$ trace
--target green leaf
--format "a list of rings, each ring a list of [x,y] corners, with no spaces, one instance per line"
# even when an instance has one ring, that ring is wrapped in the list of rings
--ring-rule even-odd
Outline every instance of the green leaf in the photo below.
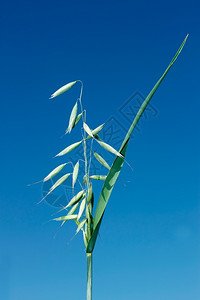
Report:
[[[74,82],[71,82],[65,85],[60,88],[55,92],[51,95],[50,99],[55,98],[57,96],[58,96],[67,91],[75,85],[77,81],[72,81]]]
[[[115,183],[119,175],[124,162],[124,160],[120,157],[116,157],[114,161],[108,174],[102,189],[101,192],[93,222],[93,234],[91,238],[88,243],[86,251],[88,253],[92,253],[95,245],[98,234],[105,209],[112,191]],[[188,35],[187,35],[174,57],[167,68],[164,73],[155,85],[142,104],[129,129],[120,148],[119,152],[124,156],[125,156],[127,149],[128,143],[131,135],[139,120],[146,108],[151,99],[161,83],[164,78],[182,50],[187,39]]]
[[[79,170],[79,161],[78,161],[75,166],[73,171],[72,178],[72,186],[74,189],[74,186],[76,182]]]
[[[77,219],[77,215],[68,215],[60,217],[59,217],[52,220],[59,221],[65,221],[75,219]]]
[[[91,130],[88,125],[84,122],[83,123],[83,127],[86,133],[91,137],[93,137],[93,134]]]
[[[81,203],[80,206],[78,214],[78,219],[77,217],[78,221],[81,217],[85,208],[86,202],[86,198],[84,198]]]
[[[87,219],[85,219],[81,221],[76,231],[76,234],[81,230],[87,221]]]
[[[82,142],[82,141],[78,142],[77,142],[69,146],[56,155],[57,156],[55,157],[64,155],[70,152],[79,146]]]
[[[108,163],[104,160],[105,159],[98,154],[99,153],[93,152],[95,157],[99,162],[100,163],[105,167],[110,170],[110,165],[109,167]]]
[[[85,191],[83,190],[81,191],[72,198],[71,200],[65,208],[67,208],[75,204],[80,201],[83,197]]]
[[[93,175],[89,176],[90,179],[101,180],[106,180],[106,177],[108,176],[104,175]]]
[[[65,162],[64,164],[62,164],[57,167],[46,176],[43,180],[43,182],[44,182],[52,178],[60,172],[66,164]]]
[[[77,111],[78,107],[77,102],[76,102],[73,108],[70,116],[69,123],[67,131],[70,133],[75,124],[76,119],[77,115]]]
[[[123,155],[117,151],[111,146],[107,144],[104,142],[97,140],[97,141],[101,146],[102,147],[108,151],[118,156],[123,158]]]

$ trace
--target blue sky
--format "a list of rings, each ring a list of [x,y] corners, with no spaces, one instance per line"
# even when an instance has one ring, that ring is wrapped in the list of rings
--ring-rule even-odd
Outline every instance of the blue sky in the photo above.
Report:
[[[48,221],[58,209],[46,202],[36,205],[42,196],[42,183],[30,187],[26,185],[43,178],[55,167],[66,160],[53,158],[63,148],[79,138],[79,130],[75,130],[71,135],[61,138],[67,125],[69,115],[81,88],[77,84],[68,93],[50,101],[49,96],[59,87],[73,80],[80,79],[84,82],[83,104],[87,111],[87,123],[93,128],[111,119],[110,126],[118,130],[116,140],[112,134],[109,141],[113,146],[123,138],[131,117],[126,111],[137,107],[142,98],[146,96],[165,69],[188,32],[189,38],[180,56],[153,98],[146,118],[142,118],[127,151],[127,161],[133,166],[133,171],[125,164],[120,177],[124,184],[120,182],[116,185],[107,207],[94,255],[94,300],[106,299],[169,300],[196,300],[200,292],[199,221],[200,212],[199,201],[200,195],[199,122],[199,73],[200,63],[199,54],[200,40],[199,3],[195,1],[186,2],[180,1],[125,1],[59,1],[12,2],[2,2],[0,11],[1,33],[1,117],[1,145],[0,234],[1,238],[0,253],[0,298],[6,300],[23,300],[84,299],[86,292],[86,265],[84,249],[81,235],[70,241],[76,229],[71,221],[54,237],[59,224]],[[98,199],[99,187],[96,183],[96,202]],[[110,161],[112,156],[105,157]]]

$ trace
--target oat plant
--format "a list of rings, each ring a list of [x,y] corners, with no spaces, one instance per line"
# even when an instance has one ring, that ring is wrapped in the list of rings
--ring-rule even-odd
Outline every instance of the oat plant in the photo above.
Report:
[[[162,76],[157,82],[142,104],[129,129],[121,145],[120,149],[116,150],[111,146],[106,143],[100,138],[101,132],[105,124],[100,125],[94,129],[88,125],[86,118],[86,111],[83,107],[82,103],[83,83],[79,80],[71,82],[62,87],[52,94],[51,99],[56,97],[72,88],[76,84],[80,84],[80,94],[78,98],[75,102],[69,118],[69,123],[65,133],[70,134],[75,126],[81,125],[80,139],[76,142],[68,146],[55,156],[63,156],[63,160],[67,157],[69,152],[73,151],[76,147],[83,147],[84,160],[78,160],[75,165],[65,161],[54,169],[51,173],[42,180],[46,181],[57,175],[64,168],[71,168],[69,172],[64,175],[56,181],[45,196],[41,201],[51,193],[71,176],[72,178],[72,188],[79,185],[79,192],[73,196],[67,205],[59,210],[63,215],[54,219],[56,221],[61,222],[60,228],[68,221],[72,220],[76,223],[77,227],[75,235],[82,232],[87,258],[87,300],[92,300],[92,256],[105,210],[107,204],[114,186],[117,180],[125,160],[126,153],[130,137],[144,111],[155,92],[179,55],[187,39],[187,35],[177,52]],[[99,153],[93,151],[93,144],[96,143],[107,151],[111,152],[115,158],[111,167]],[[107,175],[95,174],[90,173],[91,160],[96,160],[107,169]],[[96,201],[93,190],[92,180],[102,180],[104,182],[94,213],[94,201]],[[83,165],[84,173],[81,179],[80,169]],[[87,150],[89,146],[89,152]]]

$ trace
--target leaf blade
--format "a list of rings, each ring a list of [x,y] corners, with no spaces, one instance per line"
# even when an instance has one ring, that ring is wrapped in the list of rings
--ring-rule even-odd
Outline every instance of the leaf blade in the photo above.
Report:
[[[118,177],[124,162],[121,158],[117,156],[114,161],[108,174],[102,189],[97,206],[97,207],[93,222],[93,234],[91,238],[88,243],[86,252],[91,254],[94,248],[100,227],[101,223],[105,210],[107,204],[111,193],[115,183]],[[148,95],[142,104],[129,129],[123,141],[119,151],[125,157],[129,140],[132,133],[139,120],[146,108],[151,99],[168,72],[171,67],[176,60],[183,48],[186,42],[188,35],[187,35],[174,57],[165,71]]]

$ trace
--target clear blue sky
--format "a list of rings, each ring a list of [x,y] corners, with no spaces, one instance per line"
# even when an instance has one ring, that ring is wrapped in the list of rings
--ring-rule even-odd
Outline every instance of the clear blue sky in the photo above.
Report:
[[[168,64],[186,35],[190,35],[183,51],[152,100],[150,109],[140,123],[128,147],[127,160],[133,167],[133,171],[125,164],[120,179],[128,182],[125,186],[120,182],[116,185],[106,210],[101,231],[101,236],[96,245],[94,257],[94,300],[123,300],[197,300],[200,293],[200,248],[199,227],[200,169],[199,149],[200,107],[199,90],[200,6],[198,1],[79,1],[9,1],[1,3],[0,17],[1,31],[1,69],[0,73],[1,93],[0,127],[1,131],[0,163],[1,168],[0,209],[0,300],[52,300],[57,299],[84,300],[86,292],[86,266],[84,248],[81,234],[69,243],[76,229],[72,222],[65,225],[54,239],[58,224],[48,221],[57,209],[45,201],[39,205],[35,205],[42,198],[42,184],[29,187],[26,185],[41,179],[66,158],[60,159],[52,158],[65,146],[80,138],[78,130],[72,135],[61,138],[67,125],[69,115],[79,92],[78,86],[53,101],[48,98],[57,88],[69,82],[80,78],[84,83],[83,103],[87,111],[88,124],[93,128],[110,119],[119,131],[117,138],[123,138],[130,122],[127,110],[137,107],[137,99],[146,96]],[[113,146],[116,142],[112,136],[110,142]],[[99,190],[97,186],[97,200]]]

